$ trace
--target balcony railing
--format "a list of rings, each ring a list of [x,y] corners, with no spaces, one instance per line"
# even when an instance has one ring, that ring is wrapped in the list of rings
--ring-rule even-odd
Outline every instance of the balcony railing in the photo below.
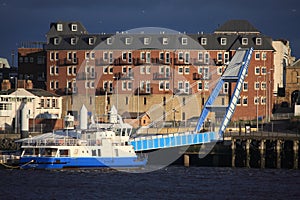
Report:
[[[148,95],[153,94],[153,88],[139,87],[140,88],[136,88],[134,92],[135,95]]]
[[[168,80],[172,78],[172,73],[164,73],[162,74],[157,72],[153,74],[153,80]]]
[[[95,94],[96,95],[104,95],[108,94],[108,95],[113,93],[113,89],[107,88],[97,88]]]
[[[59,61],[59,65],[62,66],[73,65],[77,65],[79,61],[79,59],[78,58],[74,58],[70,59],[64,58],[65,59],[60,59]]]
[[[82,73],[77,73],[76,79],[79,80],[94,80],[97,76],[98,74],[95,72],[90,73],[84,72],[80,72]]]
[[[134,73],[132,72],[125,73],[117,72],[119,73],[114,73],[114,80],[121,80],[119,79],[124,80],[132,80],[134,77]]]

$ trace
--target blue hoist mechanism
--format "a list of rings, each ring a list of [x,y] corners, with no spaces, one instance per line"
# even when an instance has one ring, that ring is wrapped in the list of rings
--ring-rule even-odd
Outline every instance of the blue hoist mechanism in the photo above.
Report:
[[[191,132],[177,133],[170,134],[164,135],[160,135],[145,137],[135,138],[130,141],[136,151],[141,151],[158,149],[190,145],[208,143],[217,141],[222,139],[227,126],[231,119],[236,107],[242,87],[246,75],[253,51],[253,48],[239,48],[231,60],[226,69],[218,81],[216,85],[205,104],[197,123],[195,130]],[[237,83],[233,92],[221,124],[218,131],[201,132],[201,129],[206,121],[208,114],[215,108],[221,107],[213,104],[221,91],[224,82]]]

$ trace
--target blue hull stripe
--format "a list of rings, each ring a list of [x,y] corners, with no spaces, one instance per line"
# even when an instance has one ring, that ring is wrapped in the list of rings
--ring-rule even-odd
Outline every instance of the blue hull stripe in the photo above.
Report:
[[[77,157],[79,158],[71,157],[22,157],[20,160],[20,167],[23,169],[28,169],[32,168],[39,169],[52,169],[75,168],[100,168],[104,167],[121,168],[136,168],[145,166],[148,159],[140,160],[136,157],[120,157],[116,158],[90,157]],[[34,162],[28,163],[33,160]]]

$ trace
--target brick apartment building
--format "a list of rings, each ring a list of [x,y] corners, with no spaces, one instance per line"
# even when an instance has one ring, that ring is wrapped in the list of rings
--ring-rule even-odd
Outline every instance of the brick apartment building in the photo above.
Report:
[[[29,59],[28,54],[33,52],[37,55],[36,59],[40,61],[40,67],[27,75],[33,79],[44,78],[46,90],[57,94],[64,95],[63,110],[71,112],[76,116],[83,102],[99,121],[103,119],[112,105],[116,106],[120,114],[125,112],[141,114],[146,112],[152,121],[185,121],[199,115],[205,102],[218,79],[235,53],[236,49],[253,47],[254,51],[237,108],[233,117],[233,121],[242,120],[253,120],[258,116],[262,118],[270,117],[273,105],[273,93],[274,51],[271,38],[264,35],[247,21],[243,20],[230,20],[218,28],[212,34],[186,34],[163,31],[156,33],[140,32],[124,32],[113,34],[89,34],[82,24],[78,22],[59,22],[50,24],[50,29],[46,35],[47,39],[46,44],[41,48],[34,51],[30,48],[27,54],[25,48],[19,49],[19,69],[28,72],[24,61]],[[225,83],[217,102],[222,105],[226,105],[234,85]]]

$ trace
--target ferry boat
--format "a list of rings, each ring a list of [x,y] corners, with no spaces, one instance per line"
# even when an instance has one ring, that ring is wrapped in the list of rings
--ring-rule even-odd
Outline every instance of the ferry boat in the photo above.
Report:
[[[85,130],[69,129],[62,130],[22,139],[16,142],[21,142],[23,151],[20,157],[20,168],[25,169],[53,169],[76,168],[127,168],[140,168],[146,165],[147,161],[147,157],[141,154],[137,155],[133,147],[129,141],[132,130],[132,126],[123,122],[119,123],[109,123],[91,127]]]

